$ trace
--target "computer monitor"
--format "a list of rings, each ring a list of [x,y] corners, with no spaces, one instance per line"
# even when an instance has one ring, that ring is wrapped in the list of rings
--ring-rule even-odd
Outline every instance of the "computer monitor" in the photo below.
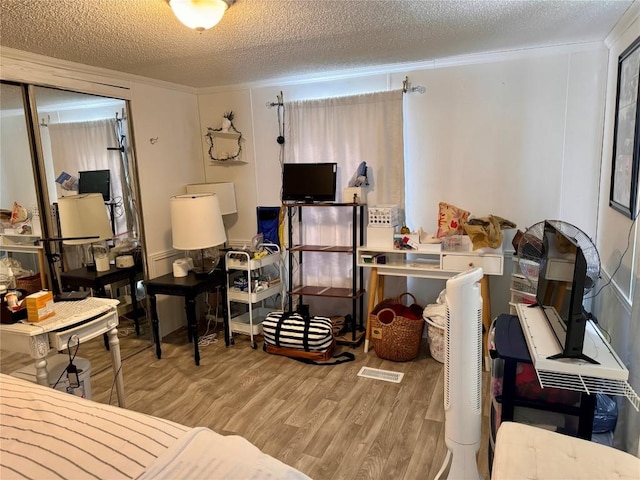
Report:
[[[110,193],[110,170],[94,170],[90,171],[79,171],[79,194],[88,193],[101,193],[105,202],[109,202],[111,198]]]
[[[312,202],[335,202],[336,190],[337,163],[284,163],[282,166],[282,201],[314,203]]]

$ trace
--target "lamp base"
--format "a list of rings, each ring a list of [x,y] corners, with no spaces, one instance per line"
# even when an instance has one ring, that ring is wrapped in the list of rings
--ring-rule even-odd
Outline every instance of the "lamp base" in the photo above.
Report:
[[[217,268],[209,269],[205,269],[197,267],[194,267],[192,270],[196,276],[196,277],[200,277],[200,278],[208,276],[214,273],[216,269]]]

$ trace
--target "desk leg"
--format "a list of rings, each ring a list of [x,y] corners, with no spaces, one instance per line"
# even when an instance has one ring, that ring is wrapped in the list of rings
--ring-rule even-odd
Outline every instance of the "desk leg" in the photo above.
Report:
[[[48,387],[51,387],[48,380],[48,376],[47,363],[46,357],[41,358],[37,358],[35,362],[36,376],[36,382],[41,385]]]
[[[161,341],[159,333],[159,323],[157,311],[156,296],[155,294],[149,294],[151,310],[152,330],[156,346],[156,354],[158,359],[162,358],[161,357]]]
[[[118,403],[121,408],[126,408],[125,401],[124,387],[120,349],[120,344],[117,333],[118,331],[116,327],[115,327],[108,331],[109,340],[113,369],[116,380],[116,390],[118,399]]]
[[[189,335],[190,339],[192,339],[194,346],[194,356],[196,365],[199,366],[200,362],[200,358],[198,344],[197,320],[196,311],[196,303],[195,298],[189,297],[185,297],[185,306],[187,314],[187,319]]]
[[[229,348],[230,342],[230,324],[229,326],[230,318],[230,313],[227,307],[228,306],[227,299],[227,291],[224,285],[219,288],[222,290],[222,302],[223,322],[225,341],[225,346]]]
[[[577,436],[587,440],[591,440],[593,425],[593,421],[596,404],[596,394],[581,393],[579,412],[578,429]]]
[[[376,297],[378,286],[378,280],[377,267],[371,268],[370,277],[368,307],[366,329],[364,347],[364,352],[367,353],[369,346],[371,331],[371,326],[370,317],[371,313],[375,307],[376,303]]]
[[[140,334],[140,326],[138,318],[138,304],[136,290],[136,274],[135,272],[130,275],[129,280],[131,295],[132,308],[132,312],[134,319],[135,331],[137,336],[141,335]]]
[[[483,330],[483,358],[485,366],[485,370],[489,371],[490,367],[488,349],[488,335],[491,324],[491,304],[489,284],[489,279],[487,275],[484,275],[481,280],[481,294],[483,302],[482,316]]]

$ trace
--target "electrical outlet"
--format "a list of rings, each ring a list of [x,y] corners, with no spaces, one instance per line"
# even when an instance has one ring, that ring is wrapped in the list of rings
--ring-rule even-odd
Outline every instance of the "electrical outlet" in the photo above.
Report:
[[[215,321],[216,319],[215,315],[207,314],[209,315],[205,315],[205,319],[208,321]]]

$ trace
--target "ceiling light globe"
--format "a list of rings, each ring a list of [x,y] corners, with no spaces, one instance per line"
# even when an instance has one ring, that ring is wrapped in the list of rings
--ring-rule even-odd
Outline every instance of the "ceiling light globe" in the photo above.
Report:
[[[202,31],[213,27],[221,20],[229,5],[223,0],[169,0],[169,3],[176,17],[186,26],[198,31]]]

